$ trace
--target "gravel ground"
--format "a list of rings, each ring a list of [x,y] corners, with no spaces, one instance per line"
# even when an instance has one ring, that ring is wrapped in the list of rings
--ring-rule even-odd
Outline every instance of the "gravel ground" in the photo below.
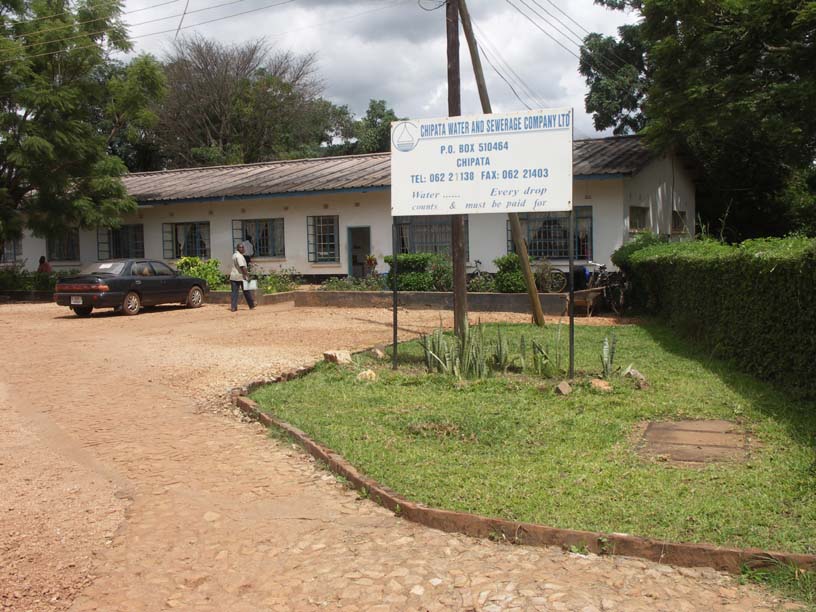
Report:
[[[326,349],[361,349],[390,340],[390,311],[386,309],[295,309],[285,304],[231,313],[225,305],[199,309],[155,308],[131,318],[103,312],[83,320],[52,304],[0,306],[0,334],[9,355],[0,382],[0,610],[158,610],[170,608],[217,610],[309,610],[328,606],[350,610],[520,609],[607,610],[769,609],[783,604],[756,588],[738,586],[731,578],[709,570],[676,569],[633,560],[575,556],[558,550],[505,546],[441,533],[405,522],[345,489],[290,445],[270,439],[260,426],[234,418],[226,399],[230,389],[314,362]],[[402,312],[400,336],[406,338],[451,320],[448,312]],[[481,314],[481,321],[527,321],[525,315]],[[602,318],[580,322],[603,325]]]

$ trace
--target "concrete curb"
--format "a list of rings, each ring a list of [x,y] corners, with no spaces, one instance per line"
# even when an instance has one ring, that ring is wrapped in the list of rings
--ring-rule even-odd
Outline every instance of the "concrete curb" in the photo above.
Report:
[[[634,557],[676,566],[691,567],[708,567],[738,575],[743,566],[755,568],[781,563],[816,570],[816,555],[774,552],[751,548],[747,549],[725,548],[703,544],[682,544],[623,534],[594,532],[554,528],[537,524],[516,522],[466,513],[430,508],[411,501],[362,474],[342,456],[309,438],[303,431],[262,411],[258,404],[245,395],[263,385],[297,378],[311,371],[313,367],[304,367],[271,380],[253,383],[242,389],[233,389],[232,402],[245,414],[269,427],[274,427],[288,434],[313,457],[326,463],[333,472],[346,478],[356,490],[365,491],[370,499],[405,519],[439,530],[483,538],[497,539],[511,543],[535,546],[583,547],[596,554]]]

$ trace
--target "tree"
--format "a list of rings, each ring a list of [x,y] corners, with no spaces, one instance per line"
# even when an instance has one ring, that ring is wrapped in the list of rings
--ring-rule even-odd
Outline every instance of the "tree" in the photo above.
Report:
[[[727,223],[735,230],[734,239],[796,230],[801,211],[795,212],[790,201],[782,197],[791,181],[811,166],[816,155],[816,115],[809,109],[816,93],[816,3],[799,0],[595,0],[611,8],[630,8],[641,13],[640,23],[620,28],[618,40],[593,34],[586,38],[580,68],[588,81],[587,110],[593,113],[597,129],[614,128],[616,132],[640,131],[652,146],[695,158],[702,171],[700,210],[714,221],[728,213]]]
[[[350,122],[347,108],[335,106],[321,97],[322,85],[315,75],[315,55],[300,56],[287,52],[274,53],[263,39],[235,45],[226,45],[197,36],[178,40],[164,64],[169,85],[167,98],[160,108],[159,139],[168,165],[175,167],[256,162],[318,155],[322,143],[328,142]]]
[[[110,68],[109,52],[129,50],[119,3],[79,1],[72,9],[66,4],[35,0],[1,0],[0,7],[0,104],[0,239],[17,238],[26,226],[38,235],[55,236],[70,227],[115,226],[122,214],[136,208],[119,178],[126,170],[121,160],[110,152],[111,142],[137,125],[147,125],[150,119],[145,110],[147,101],[159,93],[161,79],[156,61],[143,56],[107,79]]]
[[[330,146],[325,151],[327,155],[337,155],[360,154],[390,151],[391,122],[405,120],[397,117],[393,109],[389,108],[386,100],[377,100],[371,99],[366,113],[364,117],[356,121],[343,131],[347,138],[341,143],[337,143]]]

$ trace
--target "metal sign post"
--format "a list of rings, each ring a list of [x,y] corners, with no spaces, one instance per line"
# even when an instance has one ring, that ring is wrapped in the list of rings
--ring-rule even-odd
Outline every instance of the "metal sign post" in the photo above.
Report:
[[[568,280],[569,294],[568,313],[569,311],[569,379],[574,379],[574,368],[574,272],[575,228],[575,214],[573,208],[569,213],[569,246],[568,250],[569,256],[569,276]]]
[[[397,224],[392,222],[392,255],[393,259],[392,266],[393,296],[393,334],[392,357],[392,369],[398,369],[398,277],[397,279],[398,265],[397,261],[399,252],[398,245]]]

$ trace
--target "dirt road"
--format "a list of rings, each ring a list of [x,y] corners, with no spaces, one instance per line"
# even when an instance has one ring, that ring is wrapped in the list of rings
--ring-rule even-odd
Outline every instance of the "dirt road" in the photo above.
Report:
[[[0,610],[212,610],[225,611],[342,609],[349,610],[743,610],[771,608],[779,602],[756,588],[737,586],[733,580],[710,570],[676,569],[636,560],[584,557],[555,550],[508,546],[441,533],[408,523],[346,490],[292,446],[270,439],[259,426],[242,422],[217,408],[231,387],[312,362],[326,349],[362,348],[390,338],[389,310],[315,310],[267,307],[230,313],[225,306],[208,306],[199,310],[157,309],[132,318],[102,314],[83,320],[52,304],[0,306],[0,333],[5,355],[0,391]],[[403,313],[404,335],[439,324],[439,312]]]

